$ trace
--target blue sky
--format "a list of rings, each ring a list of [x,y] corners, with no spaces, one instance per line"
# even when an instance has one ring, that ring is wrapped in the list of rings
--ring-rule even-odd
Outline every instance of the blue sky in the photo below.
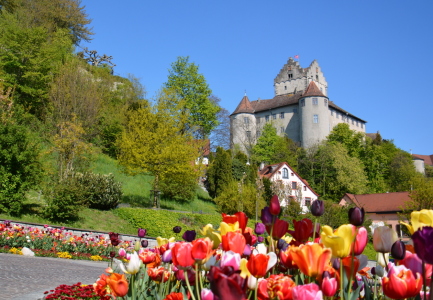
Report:
[[[125,77],[132,73],[145,86],[148,98],[152,98],[166,81],[171,64],[180,56],[189,56],[191,61],[198,65],[214,94],[220,98],[222,107],[233,112],[246,91],[250,100],[267,99],[274,97],[273,81],[288,58],[298,54],[301,66],[305,68],[316,58],[328,82],[328,96],[334,103],[367,122],[367,133],[380,131],[383,138],[392,139],[399,148],[412,153],[427,155],[433,154],[432,122],[433,116],[433,33],[433,1],[350,0],[272,1],[219,1],[203,0],[165,1],[129,0],[121,2],[112,0],[83,0],[82,4],[92,21],[94,36],[92,41],[81,45],[102,54],[112,55],[116,74]]]

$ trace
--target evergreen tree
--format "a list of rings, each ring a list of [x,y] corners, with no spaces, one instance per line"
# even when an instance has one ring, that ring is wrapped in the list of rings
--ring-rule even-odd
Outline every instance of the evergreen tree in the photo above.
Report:
[[[218,146],[215,156],[212,161],[207,171],[207,176],[206,184],[209,195],[213,198],[217,197],[221,192],[226,185],[233,181],[232,172],[232,161],[229,152]]]

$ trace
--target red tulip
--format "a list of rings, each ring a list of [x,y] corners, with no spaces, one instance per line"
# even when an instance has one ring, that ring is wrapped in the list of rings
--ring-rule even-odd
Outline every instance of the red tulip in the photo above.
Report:
[[[247,263],[247,267],[252,276],[259,278],[264,277],[268,270],[268,263],[270,259],[269,255],[263,254],[255,254],[257,255],[252,254],[249,259]]]
[[[278,196],[276,195],[274,195],[271,199],[269,208],[272,215],[277,216],[280,214],[281,210],[281,208]]]
[[[271,232],[272,230],[272,238],[276,240],[277,240],[284,236],[287,232],[288,227],[288,223],[285,221],[276,218],[274,223],[272,224],[274,225],[266,226],[266,227],[268,234],[270,234],[271,236]]]
[[[159,283],[168,281],[168,280],[170,277],[170,273],[163,268],[164,267],[161,267],[157,268],[148,268],[147,271],[149,278],[159,284]]]
[[[194,260],[199,262],[202,263],[206,262],[208,258],[212,255],[213,251],[213,243],[210,239],[206,237],[207,238],[202,238],[194,240],[192,243],[191,255]]]
[[[103,273],[93,286],[95,293],[102,297],[108,294],[112,295],[115,297],[122,297],[126,295],[128,291],[128,283],[124,274],[113,273],[108,276]]]
[[[397,267],[390,263],[390,269],[388,273],[388,277],[383,277],[382,280],[383,291],[386,296],[392,299],[402,299],[406,298],[415,297],[421,291],[422,285],[422,276],[418,273],[417,278],[413,275],[412,271],[407,269],[403,266],[399,266]]]
[[[140,259],[143,263],[143,264],[147,264],[146,265],[155,261],[156,257],[157,254],[149,249],[144,249],[140,251],[138,255]]]
[[[223,270],[217,267],[212,266],[208,275],[208,279],[210,282],[210,286],[211,290],[219,299],[230,300],[235,300],[246,299],[246,280],[241,277],[239,273],[230,272],[231,268],[224,269],[229,272],[227,274],[223,272]]]
[[[321,287],[322,289],[323,295],[327,297],[332,297],[336,294],[338,287],[338,282],[336,278],[324,277],[326,278],[323,278]]]
[[[292,235],[292,236],[295,240],[295,241],[291,243],[298,246],[304,243],[308,241],[308,240],[312,235],[314,226],[312,221],[307,218],[305,218],[300,221],[293,220],[294,228],[294,230],[288,230],[287,232]]]
[[[270,299],[288,300],[292,300],[293,298],[292,294],[292,290],[296,285],[294,281],[288,276],[286,276],[282,274],[277,274],[279,275],[271,275],[267,280],[267,288],[268,294],[270,297]]]
[[[248,218],[246,214],[243,212],[238,212],[233,215],[228,215],[224,213],[222,213],[223,218],[223,222],[227,223],[228,224],[233,224],[237,222],[238,222],[239,226],[239,227],[242,231],[242,233],[245,232],[246,227],[248,222]]]
[[[281,251],[279,252],[280,262],[285,268],[290,269],[294,269],[298,268],[296,264],[293,259],[292,253],[293,251],[296,247],[294,246],[289,246],[285,251]]]
[[[166,300],[183,300],[184,298],[182,293],[179,293],[173,292],[169,294],[163,299]]]
[[[172,257],[173,263],[176,267],[181,268],[186,268],[191,266],[194,264],[194,260],[191,255],[192,245],[191,243],[187,242],[176,242],[172,249]]]
[[[222,236],[222,246],[224,251],[232,251],[241,255],[243,254],[246,245],[246,241],[244,236],[241,233],[237,232],[228,232],[228,233]]]

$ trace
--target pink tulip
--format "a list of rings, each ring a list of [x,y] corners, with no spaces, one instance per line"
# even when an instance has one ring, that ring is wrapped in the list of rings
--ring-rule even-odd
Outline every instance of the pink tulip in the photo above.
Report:
[[[225,267],[228,266],[233,267],[234,271],[235,271],[239,270],[240,266],[241,257],[240,254],[236,253],[232,251],[226,251],[221,258],[221,262],[220,263],[221,267]]]
[[[126,256],[126,250],[124,248],[120,248],[118,252],[119,256],[124,257]]]
[[[322,281],[322,291],[324,296],[328,297],[332,297],[336,294],[338,286],[338,283],[336,278],[324,277]]]
[[[211,290],[209,289],[203,288],[201,292],[201,300],[213,300],[214,298],[214,296]]]
[[[358,233],[356,236],[354,248],[354,255],[357,256],[361,254],[364,250],[367,244],[368,240],[368,234],[367,230],[363,227],[361,227],[358,229]],[[355,234],[356,227],[352,225],[353,231]]]
[[[310,284],[300,285],[293,288],[292,290],[293,300],[323,300],[322,293],[322,292],[317,284],[313,283]]]

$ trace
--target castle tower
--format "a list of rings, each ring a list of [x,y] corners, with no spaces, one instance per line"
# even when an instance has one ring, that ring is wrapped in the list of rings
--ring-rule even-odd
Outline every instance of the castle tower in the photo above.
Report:
[[[245,95],[235,110],[230,116],[230,124],[231,132],[230,130],[231,149],[234,145],[238,145],[242,148],[240,150],[244,152],[249,154],[252,147],[256,141],[256,119],[254,114],[254,110],[247,96]]]
[[[301,143],[302,147],[307,148],[318,143],[327,137],[330,133],[329,120],[330,116],[328,107],[329,103],[329,99],[322,93],[314,81],[310,81],[307,88],[299,100],[300,122],[300,129]]]
[[[274,80],[274,86],[275,96],[287,94],[292,94],[298,91],[305,91],[309,85],[310,81],[314,81],[319,89],[323,95],[327,96],[327,89],[328,85],[319,65],[315,59],[308,68],[302,68],[299,64],[299,62],[290,57],[287,63],[282,68],[277,76]]]

